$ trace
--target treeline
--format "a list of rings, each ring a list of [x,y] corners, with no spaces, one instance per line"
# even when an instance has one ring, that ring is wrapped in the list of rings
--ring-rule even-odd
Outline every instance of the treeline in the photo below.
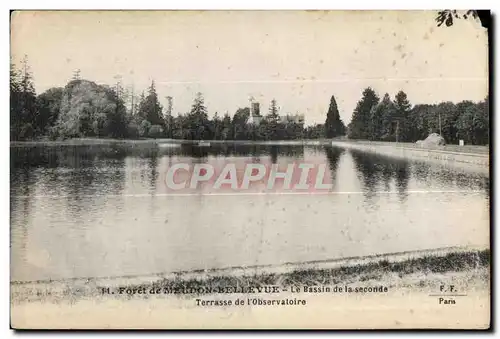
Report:
[[[168,137],[176,139],[203,140],[287,140],[300,139],[306,136],[305,131],[302,124],[292,122],[282,123],[279,120],[278,110],[275,100],[272,100],[268,115],[264,116],[259,125],[249,123],[250,115],[250,108],[238,108],[233,117],[230,117],[227,113],[222,117],[216,112],[212,119],[208,118],[207,110],[204,104],[203,96],[199,92],[195,98],[190,112],[186,114],[181,114],[176,117],[167,116],[168,124]]]
[[[425,139],[431,133],[440,133],[447,143],[458,144],[459,140],[464,140],[466,144],[481,145],[489,145],[489,97],[478,103],[470,101],[463,101],[457,104],[446,102],[431,105],[427,104],[419,104],[412,106],[405,93],[400,90],[392,101],[387,92],[381,100],[372,88],[368,87],[363,91],[361,100],[357,104],[348,128],[348,138],[357,139],[387,141],[412,142]]]
[[[78,70],[66,86],[51,88],[39,95],[35,91],[34,80],[25,56],[21,64],[21,68],[17,69],[11,63],[10,76],[10,130],[11,140],[28,140],[48,138],[52,140],[61,140],[69,138],[95,137],[100,138],[168,138],[198,140],[278,140],[329,138],[345,134],[345,127],[339,116],[335,100],[332,96],[325,123],[306,127],[302,124],[291,121],[286,123],[280,122],[276,100],[272,100],[268,114],[264,116],[259,124],[250,124],[250,108],[238,108],[232,117],[227,114],[221,116],[217,113],[210,119],[202,94],[198,93],[189,112],[173,117],[169,109],[165,110],[159,102],[154,81],[138,99],[128,104],[126,92],[119,80],[112,86],[98,84],[81,78]]]

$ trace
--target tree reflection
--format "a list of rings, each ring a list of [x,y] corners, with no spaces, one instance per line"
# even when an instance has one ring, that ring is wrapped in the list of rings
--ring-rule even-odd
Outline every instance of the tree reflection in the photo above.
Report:
[[[398,193],[399,198],[401,202],[407,201],[408,193],[408,184],[410,177],[410,167],[407,161],[399,161],[395,163],[396,182],[396,186]]]
[[[489,195],[490,189],[490,180],[488,175],[472,171],[464,171],[459,168],[452,168],[444,164],[436,164],[420,161],[413,162],[414,176],[418,181],[423,182],[430,186],[436,184],[442,187],[464,190],[484,190],[487,195]]]
[[[18,150],[11,151],[10,174],[10,197],[9,201],[10,205],[11,235],[10,239],[12,248],[18,246],[23,252],[26,248],[26,241],[15,241],[19,238],[26,239],[29,231],[29,220],[33,206],[34,197],[32,197],[34,185],[36,181],[36,176],[29,164],[26,166],[16,166],[16,165],[28,160],[27,153]]]
[[[155,152],[151,152],[150,156],[147,162],[147,166],[149,170],[149,186],[151,190],[151,192],[155,192],[157,188],[158,170],[157,171],[158,163],[158,153],[157,151]]]
[[[100,197],[108,195],[120,195],[123,190],[125,178],[124,170],[126,151],[120,147],[101,146],[74,146],[25,148],[12,150],[11,165],[11,187],[24,187],[28,192],[22,193],[18,188],[12,191],[13,196],[18,195],[28,196],[36,187],[44,196],[56,198],[60,197],[66,200],[70,211],[73,217],[81,216],[92,207],[98,206]],[[36,182],[25,182],[23,172],[30,177],[34,177],[36,172]]]
[[[356,169],[363,186],[366,199],[370,201],[375,197],[378,191],[391,191],[391,182],[394,180],[399,199],[402,202],[406,201],[408,194],[408,185],[410,177],[410,166],[407,160],[382,156],[376,154],[355,150],[349,150],[354,161]]]
[[[331,180],[333,185],[335,185],[336,181],[338,167],[340,158],[344,154],[345,150],[344,148],[335,147],[329,146],[323,148],[326,155],[331,175]]]
[[[278,147],[276,146],[271,146],[270,151],[271,162],[274,164],[277,162],[278,154]]]
[[[105,209],[105,202],[111,195],[116,201],[116,197],[122,194],[125,182],[125,170],[124,172],[126,152],[122,149],[113,147],[68,147],[57,153],[59,168],[64,171],[64,180],[59,181],[67,201],[69,211],[74,218],[87,218],[91,210]]]
[[[270,156],[272,162],[276,162],[279,156],[299,158],[304,156],[304,145],[276,145],[254,144],[214,144],[209,147],[202,147],[192,144],[186,144],[178,147],[166,148],[148,146],[146,150],[141,150],[139,155],[149,157],[154,150],[159,155],[171,155],[188,156],[194,158],[205,158],[211,156],[220,157],[243,156],[254,156],[258,157],[266,155]]]

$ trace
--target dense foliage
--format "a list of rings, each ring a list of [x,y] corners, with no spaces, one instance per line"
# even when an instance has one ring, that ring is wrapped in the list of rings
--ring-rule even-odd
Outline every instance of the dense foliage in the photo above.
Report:
[[[339,112],[338,110],[336,101],[334,96],[332,95],[324,127],[325,129],[325,135],[327,138],[331,138],[339,136],[345,135],[345,126],[343,122],[340,118]]]
[[[248,107],[238,108],[232,117],[228,114],[221,116],[216,112],[210,120],[202,93],[197,93],[190,111],[173,117],[160,105],[154,81],[134,104],[128,105],[125,92],[119,80],[113,87],[81,79],[78,71],[64,88],[51,88],[37,96],[35,92],[34,81],[25,57],[19,70],[11,64],[10,75],[10,128],[11,140],[23,140],[48,138],[61,139],[80,137],[139,138],[169,138],[195,140],[280,140],[334,138],[348,134],[349,138],[356,139],[395,141],[414,141],[425,138],[431,132],[441,132],[448,143],[458,143],[459,138],[470,144],[489,144],[489,99],[476,103],[464,101],[457,104],[446,102],[435,105],[411,105],[405,93],[400,90],[393,101],[387,93],[381,101],[373,89],[366,88],[353,113],[351,121],[347,129],[341,119],[335,98],[332,95],[324,123],[305,127],[303,123],[280,119],[278,105],[273,98],[268,112],[258,124],[250,123],[250,111]]]
[[[323,138],[325,134],[323,125],[317,125],[304,128],[303,124],[290,121],[284,123],[280,121],[276,99],[272,100],[269,113],[257,124],[250,123],[250,108],[238,108],[232,118],[228,113],[221,117],[217,112],[210,120],[202,93],[197,93],[190,112],[173,117],[166,113],[159,101],[154,81],[138,100],[127,108],[125,92],[119,81],[112,87],[81,79],[79,71],[75,72],[71,81],[63,88],[52,88],[37,96],[34,89],[33,78],[25,58],[22,64],[22,72],[11,65],[10,85],[11,103],[11,140],[38,139],[42,138],[61,139],[80,137],[143,138],[170,138],[194,140],[284,140],[307,138]],[[338,120],[338,109],[335,114]]]
[[[466,144],[481,145],[489,144],[489,97],[478,103],[470,101],[463,101],[457,104],[446,102],[431,105],[427,104],[419,104],[412,107],[405,93],[400,90],[392,101],[387,92],[380,102],[377,95],[370,87],[363,91],[362,96],[355,109],[350,123],[348,127],[348,138],[381,141],[413,142],[424,139],[431,133],[440,133],[447,143],[458,144],[459,140],[464,140]]]

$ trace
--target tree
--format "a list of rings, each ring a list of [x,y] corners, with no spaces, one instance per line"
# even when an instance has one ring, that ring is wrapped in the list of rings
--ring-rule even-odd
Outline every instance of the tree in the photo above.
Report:
[[[150,122],[146,120],[143,120],[139,126],[138,132],[141,137],[147,137],[152,126]]]
[[[188,127],[191,135],[191,139],[195,140],[199,140],[208,139],[211,137],[210,128],[210,123],[208,117],[207,108],[205,107],[204,100],[202,93],[198,92],[195,97],[190,113],[187,117],[188,121]]]
[[[436,19],[438,27],[440,27],[444,22],[447,27],[454,25],[454,19],[462,19],[460,18],[466,19],[471,18],[480,20],[482,27],[488,29],[491,18],[491,14],[489,10],[470,10],[462,11],[466,13],[460,13],[456,10],[443,10],[438,12]]]
[[[432,120],[434,120],[429,123],[434,126],[433,130],[441,134],[447,143],[456,143],[458,139],[457,138],[457,134],[456,123],[458,116],[457,106],[452,102],[442,102],[436,106],[434,115],[432,116]]]
[[[325,130],[326,130],[323,124],[314,124],[316,125],[306,127],[303,134],[305,139],[320,139],[325,137]]]
[[[396,120],[396,141],[409,141],[410,131],[409,118],[409,114],[411,109],[411,105],[407,98],[407,94],[400,90],[395,96],[394,105],[394,117]]]
[[[38,94],[37,101],[38,113],[35,120],[35,125],[38,127],[40,134],[46,135],[55,124],[57,121],[59,115],[64,89],[60,87],[51,88],[39,95]]]
[[[391,132],[391,126],[393,111],[393,106],[392,102],[388,93],[385,93],[384,97],[380,103],[372,107],[371,113],[370,132],[370,140],[386,140],[390,138]]]
[[[60,107],[60,113],[57,121],[53,129],[53,134],[62,138],[75,137],[95,136],[100,137],[106,136],[117,137],[121,137],[125,136],[127,132],[126,115],[126,110],[123,102],[116,95],[113,89],[95,83],[87,80],[73,80],[68,83],[63,91]]]
[[[217,112],[216,112],[212,120],[211,125],[211,130],[212,138],[215,140],[220,140],[221,138],[221,134],[223,126],[222,125],[222,119],[219,117]]]
[[[467,144],[475,144],[474,125],[474,119],[477,115],[477,105],[466,106],[463,112],[457,120],[456,125],[457,131],[459,136],[459,140],[463,140]]]
[[[232,126],[231,118],[227,112],[223,117],[222,122],[221,140],[226,140],[231,139],[231,124]]]
[[[195,115],[203,119],[204,119],[208,120],[208,116],[206,107],[205,107],[203,94],[201,92],[197,92],[190,113]]]
[[[489,131],[490,127],[489,122],[489,96],[487,96],[484,101],[480,102],[477,106],[474,117],[473,121],[474,139],[474,143],[480,145],[488,144],[489,146],[490,140]]]
[[[277,103],[275,99],[273,98],[271,101],[269,109],[269,113],[266,117],[266,120],[269,122],[278,123],[279,121],[279,117]]]
[[[19,113],[20,109],[20,97],[21,89],[19,79],[19,73],[11,60],[10,69],[10,136],[11,140],[16,140],[18,136],[18,132],[20,127],[21,121]]]
[[[378,104],[379,98],[375,92],[370,86],[364,90],[362,94],[362,98],[357,104],[355,109],[353,113],[352,119],[349,125],[349,138],[354,139],[369,139],[370,135],[371,127],[370,128],[371,120],[371,111],[374,106]]]
[[[142,120],[146,119],[146,109],[145,105],[146,105],[144,90],[139,97],[138,101],[135,105],[134,110],[136,113],[133,118],[134,119],[135,119],[138,124],[142,124]]]
[[[243,140],[247,139],[247,128],[248,120],[250,116],[250,110],[247,106],[246,108],[238,108],[232,119],[232,140],[244,139]]]
[[[189,129],[188,120],[187,118],[188,114],[184,115],[185,114],[179,114],[178,116],[173,119],[172,131],[171,133],[173,138],[180,139],[192,139],[191,134]]]
[[[412,140],[424,140],[431,132],[432,125],[430,124],[430,120],[435,114],[435,105],[423,104],[416,104],[413,108],[410,114],[410,122],[412,126]]]
[[[474,139],[473,135],[474,129],[470,127],[474,126],[474,116],[476,115],[476,111],[478,107],[474,102],[470,101],[462,101],[456,105],[457,116],[455,121],[454,128],[456,132],[456,140],[464,140],[465,143],[470,144],[474,143]]]
[[[165,122],[162,116],[162,107],[158,100],[158,96],[156,92],[155,83],[153,80],[148,90],[147,96],[142,95],[140,100],[139,109],[139,117],[146,120],[150,122],[151,125],[159,125],[164,126]]]
[[[127,135],[127,131],[128,119],[123,93],[117,85],[113,88],[104,87],[104,90],[106,94],[108,100],[114,102],[114,110],[109,111],[106,116],[106,135],[117,138],[121,138]]]
[[[271,101],[268,115],[266,115],[264,124],[261,124],[260,129],[262,130],[262,134],[266,136],[266,139],[275,140],[279,139],[282,134],[279,121],[279,117],[277,103],[274,97]]]
[[[28,62],[27,56],[25,56],[21,63],[21,69],[18,73],[11,66],[11,90],[15,89],[11,96],[11,100],[13,101],[13,112],[11,109],[11,122],[13,125],[13,135],[10,136],[16,140],[22,140],[31,138],[38,130],[37,126],[35,126],[35,122],[37,113],[36,94],[34,87],[33,78]]]
[[[163,127],[159,125],[153,125],[149,128],[148,135],[150,137],[155,138],[159,138],[163,136],[163,131],[164,133]]]
[[[325,134],[327,138],[332,138],[346,134],[345,133],[345,126],[343,122],[340,118],[339,112],[338,110],[336,101],[334,96],[332,94],[329,107],[327,114],[326,120],[324,126],[325,130]]]

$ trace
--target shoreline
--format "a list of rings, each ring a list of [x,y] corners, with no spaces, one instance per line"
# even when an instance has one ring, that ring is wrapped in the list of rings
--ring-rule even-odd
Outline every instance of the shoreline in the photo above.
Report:
[[[163,144],[179,145],[197,145],[200,143],[208,143],[211,145],[298,145],[325,145],[323,146],[331,145],[331,139],[314,139],[292,140],[264,140],[260,141],[256,140],[195,140],[173,139],[166,138],[150,139],[112,139],[90,138],[76,138],[62,141],[10,141],[10,147],[25,147],[48,146],[81,146],[104,145],[148,145],[155,146]]]
[[[190,278],[181,274],[169,279],[146,280],[141,284],[132,284],[124,280],[114,280],[115,285],[102,280],[23,284],[10,284],[10,316],[12,328],[19,329],[265,329],[273,328],[288,329],[385,329],[433,328],[438,329],[487,329],[490,325],[491,274],[490,267],[490,250],[443,249],[431,255],[405,253],[406,257],[399,255],[400,262],[385,260],[382,255],[360,265],[352,265],[329,268],[316,264],[315,268],[276,273],[218,277],[198,274]],[[189,291],[185,293],[152,292],[164,288],[186,287],[199,288],[210,283],[240,288],[234,292],[205,293]],[[443,286],[451,286],[462,293],[455,297],[450,297],[442,291]],[[277,294],[267,290],[273,286],[282,286]],[[120,287],[138,292],[120,294]],[[246,302],[238,306],[237,300]],[[254,290],[244,289],[254,286]]]
[[[479,172],[485,174],[489,174],[489,165],[490,159],[488,146],[469,146],[469,147],[453,145],[437,146],[430,148],[424,148],[416,145],[416,144],[372,142],[360,141],[332,141],[332,146],[344,147],[349,150],[374,154],[380,156],[417,161],[423,161],[441,166],[450,167],[458,170],[470,172]]]
[[[233,286],[261,286],[266,285],[285,286],[298,286],[347,284],[359,281],[389,284],[391,279],[396,278],[404,282],[407,287],[422,287],[420,280],[415,284],[406,279],[413,275],[424,275],[431,280],[441,275],[451,279],[472,273],[471,279],[478,278],[477,274],[489,276],[490,258],[490,250],[482,248],[451,247],[439,249],[398,253],[293,264],[287,264],[259,267],[237,267],[221,269],[191,271],[120,277],[95,277],[34,281],[11,281],[11,304],[20,304],[34,302],[56,302],[75,301],[89,298],[106,299],[120,299],[120,295],[103,295],[99,289],[102,286],[113,288],[123,287],[136,288],[167,287],[174,291],[189,288],[195,289],[205,288],[208,294],[217,294],[217,288],[224,288]],[[183,292],[169,294],[182,296]]]
[[[176,148],[187,147],[196,150],[208,150],[212,147],[236,147],[240,146],[267,147],[271,146],[294,147],[323,147],[328,146],[374,154],[378,156],[429,163],[450,168],[464,172],[480,173],[489,176],[489,146],[467,146],[449,145],[429,147],[424,148],[412,143],[376,142],[357,140],[335,139],[295,140],[258,141],[248,140],[206,140],[154,139],[116,139],[80,138],[61,141],[19,141],[10,143],[11,150],[34,149],[48,147],[60,148],[69,147],[121,147],[140,152],[165,148]]]
[[[181,145],[197,145],[200,143],[205,143],[217,145],[310,145],[333,146],[352,148],[377,149],[391,147],[396,149],[428,151],[431,152],[457,154],[467,154],[477,156],[489,156],[489,146],[483,145],[474,145],[461,146],[449,144],[441,146],[421,147],[413,143],[403,143],[347,139],[343,138],[331,139],[311,139],[289,140],[193,140],[162,138],[152,139],[123,139],[101,138],[75,138],[60,141],[42,140],[14,141],[10,141],[10,147],[58,146],[62,146],[66,145],[70,146],[135,144],[156,145],[164,144]]]

